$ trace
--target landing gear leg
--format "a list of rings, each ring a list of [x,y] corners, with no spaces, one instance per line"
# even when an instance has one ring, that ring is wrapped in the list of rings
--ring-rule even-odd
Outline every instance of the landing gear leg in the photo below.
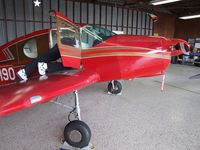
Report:
[[[73,114],[75,118],[75,119],[80,120],[81,120],[80,109],[79,99],[78,95],[78,91],[74,91],[74,98],[75,96],[74,103],[75,105],[73,109],[68,116],[68,119],[71,123],[71,115]]]
[[[71,112],[70,113],[68,117],[68,118],[70,122],[65,126],[64,133],[64,138],[67,143],[71,146],[75,148],[82,148],[89,147],[89,143],[91,138],[91,131],[88,125],[82,121],[81,122],[80,108],[78,96],[78,92],[76,91],[74,92],[75,98],[75,106]],[[73,114],[76,120],[71,121],[70,116],[71,118],[72,113]]]
[[[113,94],[118,95],[116,94],[121,94],[122,88],[122,86],[120,82],[115,80],[111,80],[113,81],[109,82],[108,87],[108,94]]]

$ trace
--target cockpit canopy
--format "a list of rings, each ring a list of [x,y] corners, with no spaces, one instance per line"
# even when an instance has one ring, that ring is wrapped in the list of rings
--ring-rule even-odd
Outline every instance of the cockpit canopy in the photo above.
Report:
[[[87,25],[82,28],[81,29],[81,43],[87,44],[89,48],[90,47],[91,47],[95,46],[100,43],[115,35],[116,35],[116,34],[109,30],[101,27],[95,26]],[[83,49],[85,49],[84,45],[82,48]]]
[[[73,29],[73,27],[64,27],[60,28],[60,35],[61,43],[67,45],[72,46],[77,48],[86,49],[95,46],[100,43],[117,34],[107,29],[97,26],[86,25],[82,27],[81,27],[78,34],[77,32],[76,34],[76,30]],[[52,29],[50,33],[50,47],[53,47],[57,42],[57,29]],[[79,36],[80,34],[80,38],[79,40]],[[80,39],[80,43],[79,45],[79,41]]]

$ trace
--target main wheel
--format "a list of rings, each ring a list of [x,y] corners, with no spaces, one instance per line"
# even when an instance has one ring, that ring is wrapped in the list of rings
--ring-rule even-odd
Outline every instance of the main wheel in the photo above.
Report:
[[[67,124],[64,130],[64,138],[65,140],[70,146],[78,148],[83,148],[89,145],[89,144],[91,137],[91,131],[88,125],[82,121],[78,120],[75,120]]]
[[[113,94],[119,94],[121,92],[122,88],[122,86],[120,82],[115,80],[114,83],[114,89],[111,81],[108,85],[108,91]]]

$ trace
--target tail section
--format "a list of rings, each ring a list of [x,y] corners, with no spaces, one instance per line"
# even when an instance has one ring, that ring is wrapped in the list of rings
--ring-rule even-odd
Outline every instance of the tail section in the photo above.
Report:
[[[172,42],[172,47],[171,56],[177,56],[183,54],[189,55],[190,45],[189,43],[184,40],[180,39],[173,39]]]

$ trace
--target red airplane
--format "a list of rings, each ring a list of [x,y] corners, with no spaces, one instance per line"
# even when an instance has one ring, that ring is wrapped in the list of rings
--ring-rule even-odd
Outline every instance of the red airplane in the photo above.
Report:
[[[108,87],[108,91],[113,94],[119,94],[122,89],[122,84],[116,80],[126,80],[136,78],[149,77],[163,75],[170,63],[171,56],[182,54],[185,50],[189,48],[189,44],[186,41],[177,39],[172,40],[162,37],[145,36],[125,35],[118,35],[104,28],[89,25],[79,26],[74,23],[68,18],[59,12],[57,11],[51,11],[50,15],[56,17],[56,29],[48,29],[37,31],[27,35],[18,38],[0,47],[0,117],[16,112],[35,105],[48,102],[54,98],[67,93],[74,92],[75,96],[75,106],[70,114],[74,114],[77,120],[71,121],[66,126],[64,132],[65,141],[70,145],[74,147],[82,148],[88,145],[91,136],[91,132],[89,128],[85,123],[81,121],[78,95],[77,91],[80,89],[97,82],[109,82]],[[59,48],[63,65],[67,67],[71,67],[74,69],[48,74],[48,78],[44,80],[40,80],[38,72],[33,73],[27,82],[19,82],[19,79],[16,74],[17,72],[33,59],[46,53],[46,52],[57,43]],[[61,39],[66,37],[75,40],[76,44],[72,46],[62,43]],[[71,134],[74,130],[79,132],[81,134],[81,138],[78,142],[71,139]]]

